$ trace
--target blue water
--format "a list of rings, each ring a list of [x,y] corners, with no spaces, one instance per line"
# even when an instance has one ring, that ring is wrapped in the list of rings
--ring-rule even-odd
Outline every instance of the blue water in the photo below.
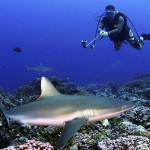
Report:
[[[113,80],[121,82],[131,80],[136,73],[144,73],[150,71],[150,48],[149,50],[150,41],[145,41],[145,45],[141,51],[134,49],[128,44],[124,44],[119,52],[115,51],[113,48],[112,42],[107,38],[101,40],[97,39],[94,50],[89,48],[85,49],[81,46],[81,40],[86,39],[89,41],[93,39],[97,24],[94,20],[97,15],[93,13],[96,12],[100,14],[104,12],[105,5],[112,4],[120,11],[126,14],[131,19],[139,34],[144,33],[150,33],[149,29],[150,25],[149,17],[150,15],[150,0],[134,0],[130,1],[108,0],[32,0],[0,0],[0,50],[1,54],[0,59],[0,86],[7,91],[11,91],[15,88],[30,80],[44,76],[48,77],[53,76],[57,76],[63,79],[69,77],[71,81],[81,85],[98,82],[106,82],[110,80]],[[24,66],[37,66],[41,63],[46,66],[53,68],[53,72],[40,73],[32,71],[27,73]],[[24,50],[19,53],[13,52],[13,48],[19,46]],[[131,27],[130,23],[127,24]]]

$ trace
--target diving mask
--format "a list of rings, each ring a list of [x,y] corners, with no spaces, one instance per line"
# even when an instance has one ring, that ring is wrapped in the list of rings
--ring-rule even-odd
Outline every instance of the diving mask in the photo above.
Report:
[[[115,14],[115,11],[110,10],[109,12],[108,9],[105,13],[105,16],[109,18],[113,18]]]

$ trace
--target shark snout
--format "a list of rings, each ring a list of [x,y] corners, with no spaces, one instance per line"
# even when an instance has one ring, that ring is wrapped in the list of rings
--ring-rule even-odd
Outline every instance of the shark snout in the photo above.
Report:
[[[136,106],[136,104],[131,102],[126,102],[125,106],[124,104],[123,106],[125,110],[127,110],[131,109]]]

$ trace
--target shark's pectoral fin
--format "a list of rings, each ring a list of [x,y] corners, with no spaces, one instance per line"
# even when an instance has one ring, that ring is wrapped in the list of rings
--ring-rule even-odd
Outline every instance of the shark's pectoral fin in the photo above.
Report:
[[[58,141],[56,145],[57,148],[59,148],[63,146],[66,142],[72,138],[75,133],[75,131],[76,133],[78,129],[79,130],[82,125],[87,121],[85,118],[76,118],[76,119],[69,121],[65,122],[65,126],[61,136]]]

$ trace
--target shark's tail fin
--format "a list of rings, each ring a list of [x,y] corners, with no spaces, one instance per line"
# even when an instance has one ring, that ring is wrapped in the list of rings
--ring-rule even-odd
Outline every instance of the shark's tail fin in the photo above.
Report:
[[[10,127],[9,118],[7,118],[6,113],[5,114],[6,110],[3,104],[0,102],[0,111],[5,119],[6,121],[6,125],[9,129]]]

